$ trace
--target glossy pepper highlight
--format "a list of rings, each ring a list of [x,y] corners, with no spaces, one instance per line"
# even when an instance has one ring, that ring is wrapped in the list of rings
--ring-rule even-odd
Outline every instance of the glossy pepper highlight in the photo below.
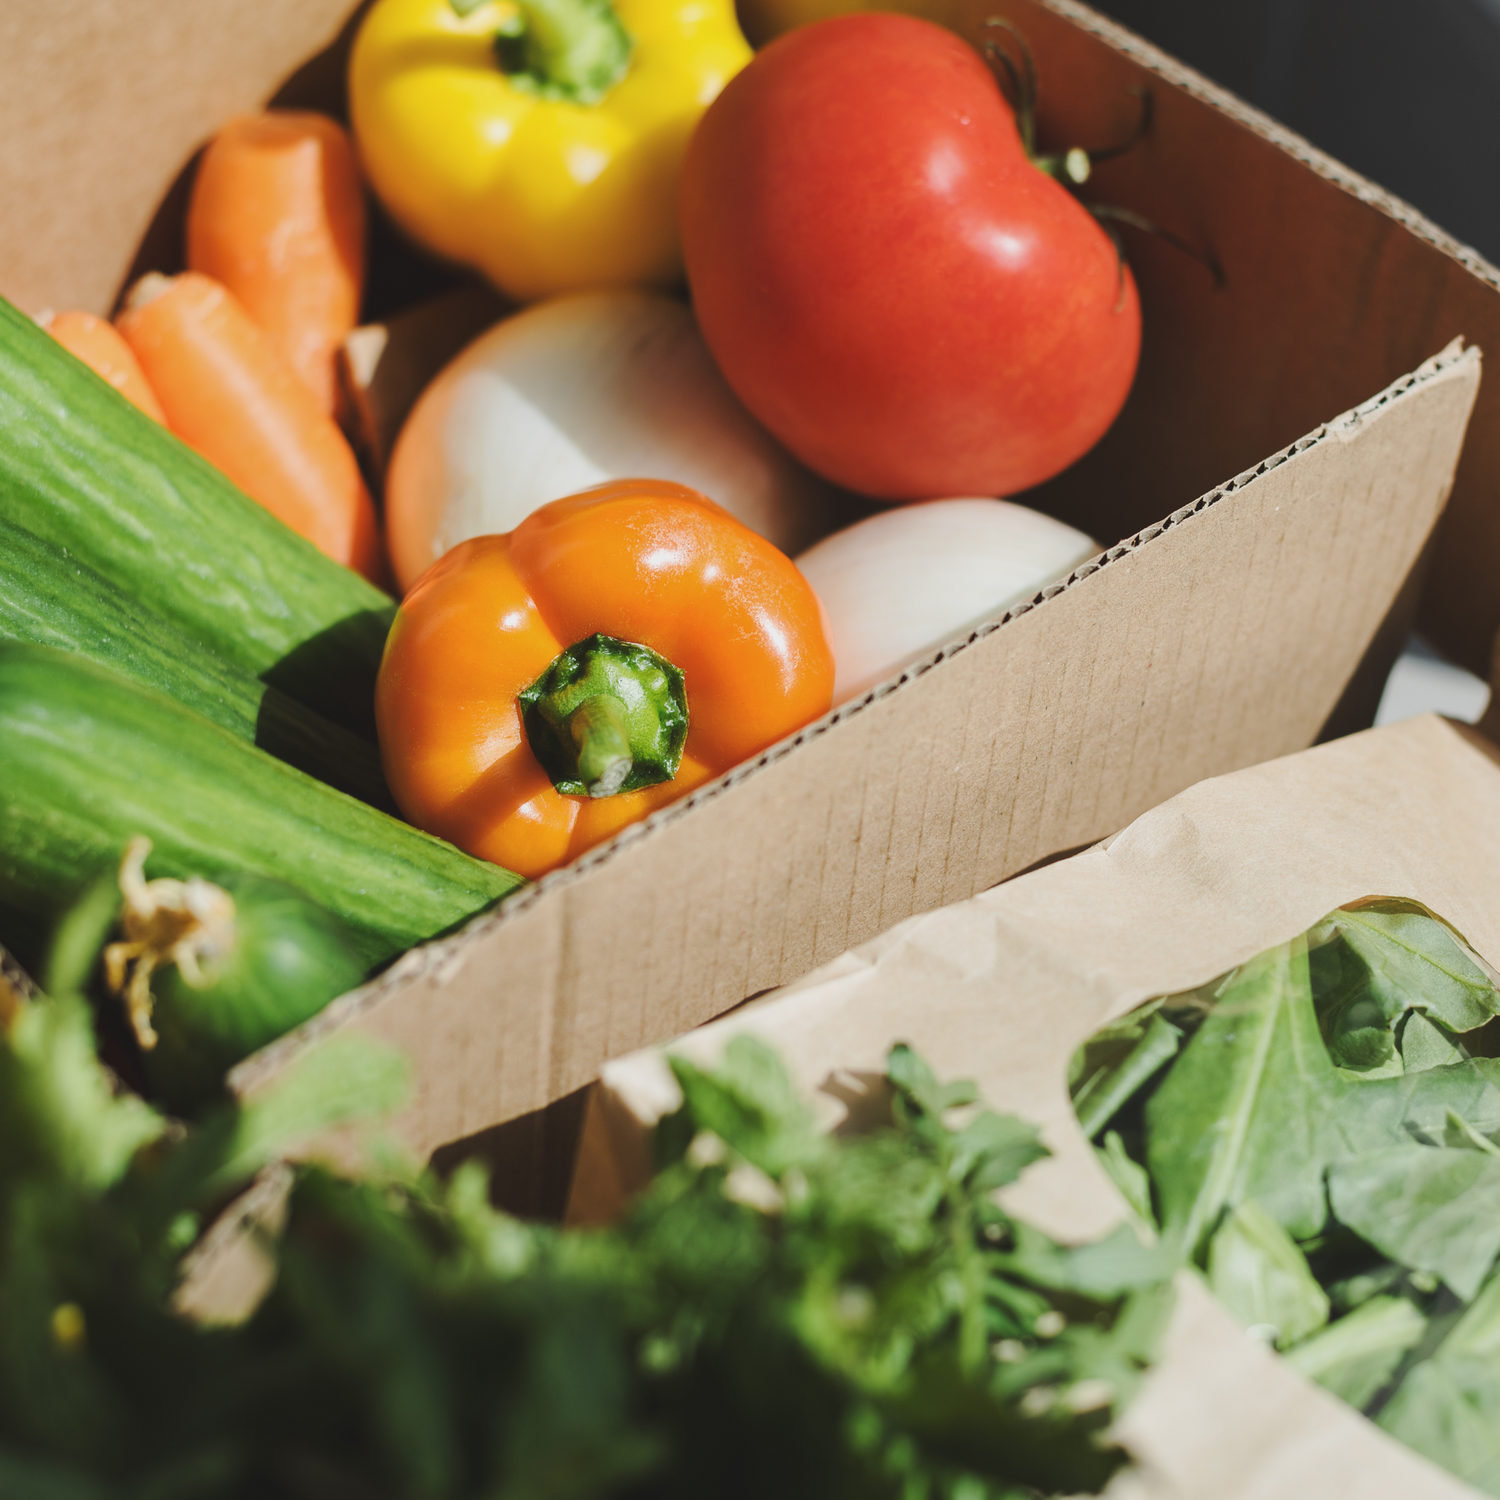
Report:
[[[411,821],[469,851],[534,879],[763,749],[828,710],[835,671],[816,596],[790,560],[711,501],[684,486],[660,481],[613,481],[539,508],[510,534],[475,538],[451,550],[419,579],[403,602],[390,634],[376,688],[376,712],[384,768],[397,802]]]
[[[680,275],[675,187],[686,142],[703,110],[751,56],[728,0],[541,0],[377,0],[358,32],[349,68],[351,119],[366,174],[385,207],[414,238],[445,257],[476,267],[509,295],[523,301],[574,289],[672,284]]]

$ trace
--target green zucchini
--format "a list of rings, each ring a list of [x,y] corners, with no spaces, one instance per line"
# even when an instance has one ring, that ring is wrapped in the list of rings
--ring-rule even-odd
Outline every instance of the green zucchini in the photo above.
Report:
[[[373,738],[373,683],[395,606],[389,597],[355,573],[334,562],[237,489],[225,476],[141,412],[14,307],[0,299],[0,516],[52,543],[237,666],[349,728]]]
[[[239,871],[285,881],[347,924],[366,969],[373,969],[407,948],[454,928],[522,884],[519,876],[484,863],[308,777],[163,695],[145,689],[77,656],[30,644],[4,643],[0,645],[0,906],[8,905],[49,926],[59,919],[88,881],[118,862],[130,838],[143,834],[154,843],[148,874],[215,879]]]
[[[138,603],[125,599],[109,581],[23,528],[0,518],[0,640],[27,641],[75,652],[149,688],[157,690],[313,776],[389,811],[394,810],[374,745],[244,672]]]

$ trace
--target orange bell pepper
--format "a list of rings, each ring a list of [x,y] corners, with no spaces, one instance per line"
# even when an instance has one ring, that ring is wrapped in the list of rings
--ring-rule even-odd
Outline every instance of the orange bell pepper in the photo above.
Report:
[[[385,773],[399,806],[412,822],[474,854],[535,879],[828,711],[835,670],[816,595],[790,560],[707,498],[669,481],[615,480],[539,508],[507,535],[477,537],[452,549],[421,577],[404,599],[389,636],[376,687],[376,715]]]

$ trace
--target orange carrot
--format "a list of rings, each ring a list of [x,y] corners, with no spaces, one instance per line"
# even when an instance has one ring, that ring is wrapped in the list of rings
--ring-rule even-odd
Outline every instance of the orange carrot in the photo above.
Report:
[[[204,275],[188,272],[174,278],[151,274],[137,284],[117,322],[161,401],[169,428],[227,475],[239,487],[332,558],[379,582],[382,566],[374,509],[347,441],[240,304],[226,289]]]
[[[336,351],[357,322],[363,280],[365,212],[361,185],[349,137],[335,121],[318,113],[286,111],[241,118],[228,124],[207,148],[198,169],[187,219],[187,266],[223,283],[241,302],[330,414],[336,409]]]
[[[83,311],[66,311],[52,314],[43,320],[43,325],[56,341],[86,364],[136,406],[159,423],[166,423],[162,408],[130,346],[109,322]]]

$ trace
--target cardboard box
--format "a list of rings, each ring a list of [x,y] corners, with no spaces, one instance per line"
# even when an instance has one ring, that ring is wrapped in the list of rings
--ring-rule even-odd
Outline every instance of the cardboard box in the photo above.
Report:
[[[1473,350],[1423,364],[1457,337],[1500,348],[1496,276],[1413,213],[1118,28],[1066,0],[933,0],[971,38],[989,14],[1008,16],[1027,36],[1042,72],[1044,140],[1100,146],[1129,134],[1145,87],[1156,98],[1155,129],[1137,149],[1101,167],[1090,191],[1146,215],[1218,257],[1225,286],[1166,243],[1126,231],[1148,321],[1140,379],[1120,423],[1091,457],[1029,499],[1088,530],[1110,549],[1032,606],[1011,612],[472,924],[465,934],[420,950],[236,1072],[235,1087],[253,1095],[299,1050],[344,1027],[391,1040],[412,1056],[419,1088],[398,1128],[418,1152],[470,1137],[581,1090],[604,1059],[685,1029],[922,911],[969,896],[1038,862],[1105,836],[1194,781],[1307,746],[1323,731],[1366,723],[1414,602],[1424,544],[1445,500],[1480,372]],[[0,20],[0,197],[14,209],[0,224],[0,286],[34,312],[43,304],[106,307],[130,273],[172,259],[186,161],[225,116],[266,99],[337,104],[339,48],[316,54],[345,19],[345,0],[280,0],[248,9],[220,0],[101,0],[66,13],[11,7]],[[1499,604],[1473,585],[1497,550],[1500,422],[1482,420],[1461,472],[1452,526],[1439,540],[1441,641],[1469,661],[1486,652]]]
[[[916,917],[775,995],[680,1039],[669,1049],[703,1065],[717,1061],[728,1038],[745,1031],[771,1042],[832,1127],[846,1116],[896,1040],[911,1042],[942,1078],[976,1078],[987,1105],[1038,1122],[1053,1153],[1006,1193],[1007,1205],[1068,1242],[1095,1238],[1125,1219],[1124,1204],[1082,1133],[1069,1100],[1066,1071],[1073,1051],[1105,1023],[1155,995],[1188,990],[1305,930],[1333,908],[1367,895],[1412,896],[1456,925],[1483,956],[1500,957],[1500,752],[1482,735],[1428,716],[1198,784],[1093,849],[941,911]],[[1428,1464],[1254,1342],[1193,1276],[1185,1276],[1160,1363],[1119,1430],[1140,1463],[1145,1494],[1244,1500],[1284,1496],[1437,1497],[1476,1493]],[[681,1099],[660,1049],[609,1063],[589,1104],[569,1215],[576,1223],[606,1220],[648,1176],[649,1129]]]

